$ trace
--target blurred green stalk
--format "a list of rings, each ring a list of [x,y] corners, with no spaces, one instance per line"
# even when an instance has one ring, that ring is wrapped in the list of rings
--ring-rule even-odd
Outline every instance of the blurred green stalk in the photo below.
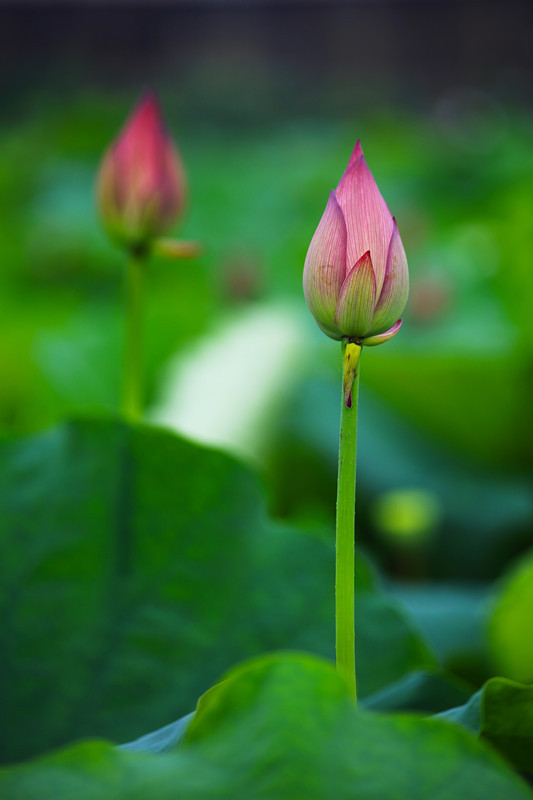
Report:
[[[356,702],[355,643],[354,585],[355,581],[355,498],[359,371],[358,361],[361,349],[358,345],[351,345],[344,341],[342,345],[343,361],[343,385],[340,422],[337,497],[336,532],[336,574],[335,595],[336,617],[336,659],[337,669],[347,682],[352,699]]]
[[[144,262],[142,255],[132,252],[126,268],[125,294],[126,312],[125,350],[123,380],[122,411],[125,417],[131,421],[140,420],[142,409],[141,368],[141,319],[142,273]]]

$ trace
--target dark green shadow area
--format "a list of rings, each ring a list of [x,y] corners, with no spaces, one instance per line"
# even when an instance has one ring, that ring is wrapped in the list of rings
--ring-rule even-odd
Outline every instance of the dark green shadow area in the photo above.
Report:
[[[333,614],[334,557],[332,545],[322,539],[267,519],[262,493],[254,474],[232,458],[187,442],[164,430],[102,419],[73,421],[36,437],[0,444],[0,538],[3,555],[0,570],[2,632],[1,745],[4,761],[18,760],[85,736],[103,736],[122,743],[165,725],[192,710],[198,698],[226,669],[244,658],[278,648],[305,649],[333,659]],[[435,658],[400,606],[385,595],[368,566],[359,558],[357,570],[357,652],[360,693],[362,698],[397,680],[411,670],[434,666]]]

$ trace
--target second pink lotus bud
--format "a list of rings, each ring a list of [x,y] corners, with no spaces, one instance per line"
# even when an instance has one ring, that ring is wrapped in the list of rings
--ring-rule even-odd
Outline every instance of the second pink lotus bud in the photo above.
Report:
[[[99,211],[103,224],[110,235],[122,245],[130,249],[145,248],[155,238],[168,231],[183,210],[186,190],[183,166],[177,150],[165,129],[157,101],[153,95],[147,95],[139,102],[118,138],[112,143],[103,158],[99,171],[97,187]]]
[[[397,333],[401,325],[401,316],[407,300],[409,285],[407,259],[396,223],[385,202],[366,163],[358,140],[344,175],[336,190],[331,193],[326,209],[310,244],[305,263],[303,280],[306,302],[321,329],[329,336],[338,340],[347,338],[365,345],[376,345],[388,340]]]

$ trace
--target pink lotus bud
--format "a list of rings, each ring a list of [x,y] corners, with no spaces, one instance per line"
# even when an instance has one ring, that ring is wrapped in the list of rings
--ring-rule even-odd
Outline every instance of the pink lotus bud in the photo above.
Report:
[[[303,283],[306,302],[321,329],[329,336],[338,340],[347,337],[362,344],[376,345],[388,340],[399,330],[401,323],[400,317],[407,301],[409,282],[406,256],[396,223],[382,197],[364,158],[359,140],[336,190],[331,193],[326,209],[313,237],[305,261]]]
[[[179,154],[165,128],[156,98],[150,94],[141,99],[118,138],[110,145],[101,162],[97,184],[98,205],[102,221],[109,234],[124,246],[136,249],[146,247],[154,238],[167,231],[182,211],[185,198],[185,183],[183,167]]]

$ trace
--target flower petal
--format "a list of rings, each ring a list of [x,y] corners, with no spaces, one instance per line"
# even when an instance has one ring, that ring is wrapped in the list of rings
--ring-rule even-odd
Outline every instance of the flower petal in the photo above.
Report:
[[[341,288],[335,319],[336,326],[342,331],[344,336],[357,337],[363,336],[370,330],[372,322],[376,296],[376,282],[370,253],[367,251],[359,260],[347,276]]]
[[[304,294],[309,309],[322,329],[333,338],[342,338],[335,324],[335,316],[339,294],[346,274],[346,226],[343,214],[336,197],[335,192],[331,192],[327,206],[316,230],[308,250],[304,266],[303,281]]]
[[[409,290],[409,279],[406,255],[397,226],[396,222],[393,218],[393,231],[389,247],[384,283],[375,310],[371,333],[380,333],[389,329],[401,315],[405,307]]]
[[[364,155],[361,146],[360,140],[358,139],[353,150],[346,168],[343,177],[351,168],[357,159]]]
[[[396,323],[388,330],[380,334],[367,337],[362,340],[361,344],[365,346],[376,346],[385,342],[392,338],[399,330],[402,324],[402,319],[398,319]]]
[[[345,217],[347,228],[347,265],[354,264],[366,251],[370,251],[376,280],[378,297],[384,281],[388,249],[393,229],[392,217],[362,154],[353,161],[342,178],[337,189],[337,198]]]
[[[119,135],[107,150],[100,168],[98,180],[98,195],[100,215],[105,226],[112,236],[128,247],[145,245],[169,228],[183,210],[186,193],[185,177],[181,159],[166,130],[156,97],[149,93],[139,101]]]

